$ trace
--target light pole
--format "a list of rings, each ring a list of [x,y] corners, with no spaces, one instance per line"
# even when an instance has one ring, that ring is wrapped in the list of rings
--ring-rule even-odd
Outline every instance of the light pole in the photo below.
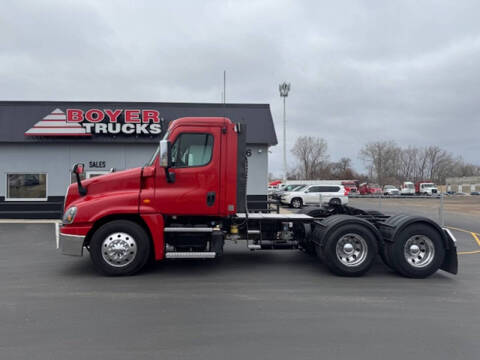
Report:
[[[280,96],[283,97],[283,171],[284,169],[283,179],[284,183],[286,182],[287,178],[287,167],[286,146],[286,106],[285,108],[286,100],[287,95],[288,97],[288,93],[290,90],[290,83],[285,82],[279,85]]]

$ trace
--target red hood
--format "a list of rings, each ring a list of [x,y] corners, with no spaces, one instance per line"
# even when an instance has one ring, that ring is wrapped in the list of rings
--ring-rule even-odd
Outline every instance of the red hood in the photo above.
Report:
[[[142,167],[136,168],[110,173],[81,181],[83,185],[87,190],[87,195],[82,198],[78,192],[78,187],[76,182],[72,184],[68,187],[65,203],[64,211],[71,206],[73,202],[80,201],[83,199],[87,200],[91,197],[109,192],[121,190],[127,190],[140,189],[141,173]]]

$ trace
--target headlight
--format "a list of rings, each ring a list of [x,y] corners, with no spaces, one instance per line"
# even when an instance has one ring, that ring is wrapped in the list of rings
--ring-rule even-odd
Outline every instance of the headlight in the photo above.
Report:
[[[77,212],[77,208],[74,206],[65,211],[62,221],[65,224],[69,224],[73,223],[75,216]]]

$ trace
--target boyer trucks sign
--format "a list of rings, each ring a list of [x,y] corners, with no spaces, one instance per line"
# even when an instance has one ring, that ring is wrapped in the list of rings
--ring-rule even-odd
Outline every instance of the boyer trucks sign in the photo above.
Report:
[[[44,136],[48,137],[61,136],[91,136],[96,134],[111,135],[159,135],[162,130],[160,115],[157,110],[147,109],[99,109],[95,108],[86,110],[76,109],[68,109],[64,112],[57,108],[38,122],[31,128],[25,132],[25,136]]]

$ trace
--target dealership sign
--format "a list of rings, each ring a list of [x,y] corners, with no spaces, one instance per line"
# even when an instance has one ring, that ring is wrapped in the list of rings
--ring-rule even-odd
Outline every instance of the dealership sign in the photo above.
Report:
[[[86,110],[76,109],[67,109],[65,114],[61,109],[57,108],[38,122],[30,129],[25,132],[25,136],[90,136],[98,134],[101,135],[116,135],[120,134],[129,135],[159,135],[162,130],[160,117],[158,110],[144,109],[99,109],[95,108]]]

